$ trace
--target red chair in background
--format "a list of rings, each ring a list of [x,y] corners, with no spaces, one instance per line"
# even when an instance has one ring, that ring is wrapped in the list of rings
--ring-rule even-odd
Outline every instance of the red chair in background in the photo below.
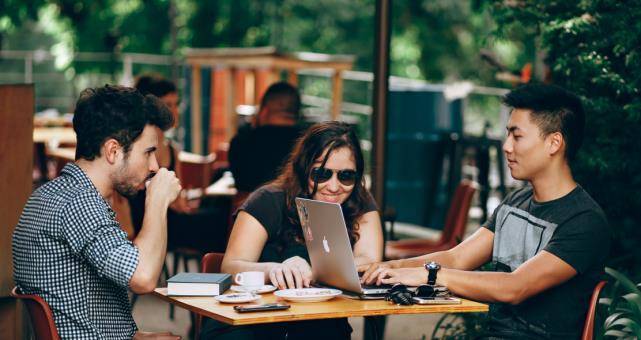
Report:
[[[202,258],[201,263],[201,267],[200,271],[203,273],[221,273],[221,267],[224,256],[224,253],[206,253]],[[194,338],[197,340],[199,339],[202,323],[203,315],[197,315],[195,320],[194,331],[195,331]]]
[[[35,335],[35,338],[41,340],[58,340],[60,339],[53,317],[51,310],[46,301],[39,296],[34,294],[19,294],[16,286],[11,292],[12,297],[22,300],[24,303],[30,316],[31,321]]]
[[[450,249],[457,245],[462,239],[465,233],[471,201],[476,191],[476,183],[464,179],[457,187],[450,203],[441,237],[436,241],[428,239],[406,239],[394,241],[387,241],[385,249],[385,255],[386,259],[399,259],[412,257],[434,252]]]
[[[600,281],[595,287],[592,295],[590,301],[589,308],[587,313],[582,336],[581,339],[584,340],[593,340],[594,327],[596,315],[596,309],[598,305],[599,296],[603,288],[607,282],[605,281]]]

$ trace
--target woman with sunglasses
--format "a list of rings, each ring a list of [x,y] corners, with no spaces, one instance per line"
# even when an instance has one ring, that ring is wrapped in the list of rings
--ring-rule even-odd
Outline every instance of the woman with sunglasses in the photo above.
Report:
[[[299,219],[295,204],[295,197],[301,197],[341,204],[354,254],[356,265],[380,261],[382,257],[383,239],[379,217],[374,200],[363,184],[364,160],[358,139],[351,126],[340,122],[325,122],[311,126],[297,142],[278,178],[253,192],[244,204],[239,208],[222,265],[222,272],[234,274],[246,271],[263,271],[267,281],[280,289],[309,287],[312,279],[312,273]],[[283,323],[230,329],[221,324],[214,325],[211,321],[203,329],[203,337],[210,338],[240,337],[249,339],[278,338],[296,339],[310,336],[328,338],[348,339],[352,331],[346,319],[330,319],[305,322]]]

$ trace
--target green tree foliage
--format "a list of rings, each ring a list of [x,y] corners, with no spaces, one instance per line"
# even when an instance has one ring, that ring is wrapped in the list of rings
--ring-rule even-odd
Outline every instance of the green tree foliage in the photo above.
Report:
[[[173,0],[177,9],[178,47],[251,47],[273,45],[284,51],[308,51],[325,53],[357,55],[355,69],[369,71],[373,68],[374,24],[375,0],[214,0],[208,1],[186,0]],[[494,24],[484,2],[477,0],[394,0],[392,4],[392,32],[391,71],[393,75],[429,80],[434,82],[470,79],[486,84],[496,83],[493,69],[479,58],[480,48],[492,48],[495,42],[490,34]],[[128,1],[106,0],[60,0],[53,2],[37,1],[23,2],[10,0],[4,3],[12,22],[18,24],[28,18],[35,18],[39,7],[56,6],[59,18],[73,34],[72,50],[86,52],[127,52],[171,54],[170,37],[169,0],[136,0]],[[108,71],[99,66],[74,62],[75,71]],[[0,15],[0,33],[3,19]]]
[[[497,2],[495,14],[498,22],[504,27],[504,32],[525,27],[534,28],[530,32],[542,37],[542,46],[547,52],[547,62],[551,69],[553,82],[561,85],[581,95],[587,110],[587,128],[583,147],[573,168],[578,180],[604,208],[616,237],[612,255],[613,265],[634,271],[638,275],[641,262],[641,194],[641,158],[638,153],[641,147],[641,97],[639,92],[641,81],[638,71],[641,67],[641,1],[587,0],[577,3],[551,0],[533,2],[525,1],[507,1]]]

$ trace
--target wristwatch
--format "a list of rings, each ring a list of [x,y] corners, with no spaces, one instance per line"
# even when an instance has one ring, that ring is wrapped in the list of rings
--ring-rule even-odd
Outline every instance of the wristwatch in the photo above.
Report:
[[[424,266],[428,273],[427,284],[430,285],[435,285],[437,276],[438,269],[439,271],[441,267],[437,262],[432,261],[430,262],[425,264]]]

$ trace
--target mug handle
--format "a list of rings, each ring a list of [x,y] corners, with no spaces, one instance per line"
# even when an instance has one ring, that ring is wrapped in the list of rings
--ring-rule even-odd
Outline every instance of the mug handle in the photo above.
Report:
[[[242,285],[243,284],[242,275],[241,273],[237,273],[235,276],[235,281],[240,285]]]

